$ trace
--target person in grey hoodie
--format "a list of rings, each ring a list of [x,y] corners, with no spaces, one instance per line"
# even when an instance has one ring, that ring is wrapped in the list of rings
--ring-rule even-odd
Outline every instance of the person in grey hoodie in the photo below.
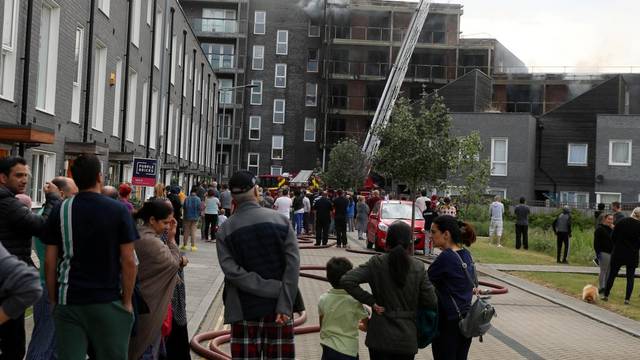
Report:
[[[562,212],[554,221],[552,225],[553,230],[557,237],[557,263],[562,263],[567,264],[568,251],[569,245],[569,240],[571,236],[571,217],[569,208],[565,207]],[[564,250],[561,262],[561,251],[564,244]]]

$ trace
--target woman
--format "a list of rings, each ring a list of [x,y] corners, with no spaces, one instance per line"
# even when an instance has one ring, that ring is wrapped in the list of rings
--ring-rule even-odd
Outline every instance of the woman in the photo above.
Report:
[[[157,199],[145,203],[143,207],[136,213],[135,217],[144,223],[137,228],[141,238],[134,243],[136,253],[139,261],[137,277],[141,296],[149,307],[149,313],[139,314],[137,334],[131,338],[129,349],[129,359],[139,359],[144,355],[145,359],[158,359],[161,337],[161,330],[163,321],[166,317],[169,304],[172,297],[178,276],[178,272],[184,260],[180,254],[174,239],[178,222],[172,217],[173,209],[163,199]],[[166,244],[162,241],[161,236],[167,231],[167,239]]]
[[[165,186],[163,183],[157,183],[154,187],[154,195],[148,200],[152,200],[157,198],[162,199],[166,199]]]
[[[439,315],[438,328],[438,335],[432,343],[432,351],[434,360],[463,360],[467,358],[471,343],[471,338],[464,337],[460,332],[458,325],[459,320],[466,315],[470,308],[474,289],[468,278],[462,264],[462,260],[466,265],[467,270],[472,278],[476,276],[472,258],[470,252],[462,246],[469,246],[476,240],[475,229],[469,224],[461,222],[451,216],[439,216],[433,220],[431,227],[431,241],[442,251],[428,269],[428,274],[437,291]]]
[[[430,282],[423,264],[410,256],[412,235],[411,227],[403,222],[395,222],[388,228],[387,241],[388,253],[370,258],[368,262],[342,276],[340,284],[349,294],[362,303],[372,307],[373,313],[368,325],[366,341],[371,360],[394,360],[413,359],[418,350],[416,322],[417,309],[436,310],[437,302],[433,286]],[[359,284],[368,283],[373,294],[362,289]]]
[[[607,214],[602,216],[601,223],[596,228],[594,235],[594,247],[600,268],[599,279],[599,293],[603,295],[606,285],[613,246],[612,238],[613,226],[613,214]]]
[[[616,277],[622,265],[626,267],[626,277],[627,281],[625,298],[624,303],[628,305],[633,291],[635,270],[638,266],[639,259],[640,237],[640,206],[633,210],[631,217],[624,218],[616,223],[612,235],[613,248],[611,255],[611,260],[606,287],[604,293],[603,301],[607,301],[612,287]]]
[[[347,195],[346,197],[349,202],[347,208],[346,216],[347,220],[347,231],[350,232],[354,231],[354,225],[355,207],[355,203],[351,195]]]
[[[358,198],[358,202],[356,208],[356,228],[358,231],[358,239],[366,239],[366,235],[368,222],[368,215],[370,211],[369,207],[366,202],[364,196],[360,195]]]
[[[439,208],[438,213],[441,215],[448,215],[453,217],[457,217],[457,211],[456,207],[451,204],[451,200],[448,196],[443,199],[444,204]]]
[[[209,240],[209,236],[213,241],[215,239],[217,220],[221,203],[219,199],[215,195],[214,189],[210,188],[207,193],[207,196],[205,200],[205,220],[204,231],[206,236],[205,241]],[[194,250],[192,246],[192,251]]]

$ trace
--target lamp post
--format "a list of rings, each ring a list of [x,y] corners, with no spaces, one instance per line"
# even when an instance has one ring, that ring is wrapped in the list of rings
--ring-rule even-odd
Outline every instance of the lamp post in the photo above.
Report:
[[[225,137],[220,135],[220,128],[222,127],[224,132],[225,121],[226,115],[226,109],[227,99],[223,97],[222,108],[222,125],[220,123],[220,119],[217,120],[218,126],[216,127],[216,131],[213,135],[218,137],[220,141],[220,154],[224,153],[223,152],[224,141]],[[225,94],[229,91],[237,89],[252,88],[258,87],[258,85],[251,84],[243,85],[218,89],[218,94]],[[218,160],[218,155],[217,152],[214,156],[217,171],[217,178],[216,180],[220,181],[222,173],[221,166],[222,168],[222,155],[220,155]],[[233,159],[229,159],[229,163],[230,165]]]

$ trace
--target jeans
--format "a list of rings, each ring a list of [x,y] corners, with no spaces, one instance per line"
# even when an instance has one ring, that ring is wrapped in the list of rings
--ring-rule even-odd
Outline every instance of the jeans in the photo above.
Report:
[[[54,320],[52,314],[52,309],[48,299],[48,294],[47,287],[43,286],[43,296],[34,304],[33,311],[34,326],[31,337],[31,341],[28,348],[26,360],[46,360],[55,359],[55,329]]]
[[[606,287],[608,276],[610,271],[611,253],[599,252],[598,257],[600,270],[599,277],[599,291],[602,293]]]
[[[352,216],[348,216],[347,219],[347,231],[349,232],[353,232],[354,230],[354,217]]]
[[[215,238],[217,222],[218,222],[218,215],[216,214],[205,214],[205,229],[206,239],[210,239],[209,238],[210,235],[213,241]]]
[[[567,261],[568,254],[569,240],[569,234],[565,232],[559,232],[555,235],[557,235],[557,262],[561,262],[561,252],[563,244],[564,246],[564,250],[562,259],[562,263]]]
[[[528,248],[528,225],[517,225],[516,223],[515,227],[516,241],[516,249],[520,249],[521,245],[521,243],[526,251]]]
[[[296,232],[296,233],[298,236],[302,234],[303,228],[304,217],[304,213],[294,213],[294,224]]]

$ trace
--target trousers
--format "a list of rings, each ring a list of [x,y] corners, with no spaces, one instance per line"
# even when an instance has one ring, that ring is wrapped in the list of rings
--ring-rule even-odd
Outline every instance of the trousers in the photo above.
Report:
[[[569,243],[569,234],[565,232],[559,232],[555,235],[557,235],[557,261],[560,262],[561,260],[561,253],[562,247],[564,244],[564,250],[562,253],[562,262],[567,262]]]
[[[330,224],[330,220],[328,219],[323,219],[317,218],[316,221],[316,240],[315,245],[326,245],[328,242],[329,230]]]
[[[0,360],[22,360],[25,354],[25,324],[24,313],[16,319],[11,319],[0,326]]]
[[[635,275],[635,271],[636,267],[632,264],[626,264],[613,259],[611,262],[607,280],[606,289],[605,287],[604,295],[608,297],[615,280],[623,264],[626,268],[626,287],[625,300],[629,300],[632,294],[634,286]]]
[[[347,227],[346,218],[335,218],[334,223],[335,221],[335,228],[336,232],[337,244],[339,246],[344,245],[342,246],[346,246],[347,242]]]
[[[516,249],[520,249],[521,245],[523,245],[524,249],[527,250],[528,248],[528,225],[515,225],[516,243]]]
[[[600,252],[598,255],[599,265],[600,269],[599,276],[599,288],[598,286],[600,292],[604,292],[607,283],[608,277],[610,271],[611,255],[610,253]]]
[[[438,330],[438,334],[431,344],[433,356],[434,360],[466,360],[467,358],[471,343],[471,338],[464,337],[460,332],[458,324],[459,320],[449,320],[441,316],[439,317]]]

